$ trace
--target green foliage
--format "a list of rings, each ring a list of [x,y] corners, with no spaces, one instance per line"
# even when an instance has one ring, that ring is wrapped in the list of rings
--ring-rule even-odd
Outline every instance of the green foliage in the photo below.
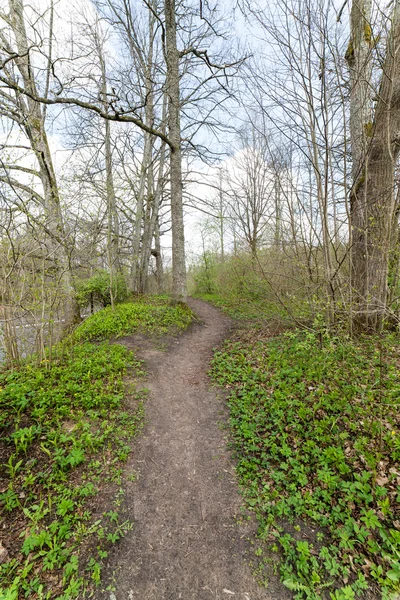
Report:
[[[232,318],[250,320],[263,324],[266,319],[287,326],[293,324],[293,316],[298,321],[313,321],[317,312],[320,312],[321,290],[310,290],[309,277],[305,265],[295,257],[277,249],[271,248],[260,251],[257,258],[245,253],[234,256],[227,256],[223,262],[218,262],[217,257],[213,258],[212,267],[206,273],[201,260],[195,269],[193,277],[194,281],[193,295],[209,300],[222,307]],[[318,257],[314,257],[314,262],[318,263]]]
[[[81,324],[74,332],[74,339],[79,340],[105,339],[113,336],[118,337],[135,332],[162,334],[182,330],[188,327],[192,320],[193,314],[187,306],[181,303],[173,305],[168,299],[158,297],[151,303],[143,299],[136,302],[125,303],[116,305],[114,309],[108,307],[92,315]]]
[[[142,366],[127,349],[118,345],[84,343],[75,347],[61,346],[52,363],[45,361],[40,365],[29,363],[17,370],[0,373],[0,428],[2,432],[2,454],[8,456],[0,473],[0,499],[4,518],[13,523],[6,536],[10,543],[10,559],[0,566],[0,599],[45,598],[63,600],[82,597],[86,583],[79,574],[88,567],[93,585],[99,582],[101,571],[101,558],[107,554],[105,548],[121,537],[130,525],[120,521],[119,513],[92,516],[93,499],[108,481],[120,482],[120,461],[127,457],[127,443],[140,427],[143,411],[140,393],[131,392],[137,407],[126,412],[122,403],[126,392],[123,377],[129,366],[131,378],[143,375]]]
[[[114,302],[122,302],[127,299],[128,293],[126,283],[122,273],[115,273],[111,279],[109,272],[104,270],[98,272],[88,279],[81,280],[77,282],[77,298],[79,303],[82,307],[86,307],[91,301],[100,304],[105,307],[111,304],[111,292],[112,290]]]
[[[367,585],[378,585],[384,598],[394,598],[400,591],[400,424],[399,420],[400,386],[398,371],[400,355],[397,339],[389,337],[378,341],[372,338],[356,342],[295,332],[267,339],[253,330],[238,341],[228,342],[223,351],[216,353],[212,365],[212,374],[216,382],[230,390],[231,424],[239,459],[238,471],[249,507],[255,511],[259,520],[261,537],[273,543],[273,548],[280,547],[283,557],[280,570],[284,585],[295,592],[295,598],[328,598],[342,600],[362,597]]]
[[[212,294],[216,288],[216,279],[217,257],[212,251],[205,251],[203,254],[195,271],[194,280],[197,294]]]

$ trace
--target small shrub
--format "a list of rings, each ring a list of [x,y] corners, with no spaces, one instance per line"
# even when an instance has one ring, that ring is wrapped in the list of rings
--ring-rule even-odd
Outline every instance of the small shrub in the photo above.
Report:
[[[110,273],[104,270],[97,273],[88,279],[79,281],[77,285],[77,298],[80,306],[85,307],[91,302],[97,303],[105,307],[111,304],[111,289],[113,293],[114,302],[122,302],[127,299],[128,293],[126,283],[122,273],[115,273],[111,282]]]

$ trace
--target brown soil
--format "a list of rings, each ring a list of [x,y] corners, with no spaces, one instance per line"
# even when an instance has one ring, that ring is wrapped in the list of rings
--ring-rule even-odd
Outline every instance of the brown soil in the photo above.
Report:
[[[157,347],[157,343],[133,335],[120,341],[136,351],[145,361],[149,376],[147,384],[150,394],[146,407],[146,425],[142,435],[135,441],[132,456],[126,472],[126,516],[135,522],[132,531],[111,551],[106,569],[106,581],[114,586],[114,592],[98,591],[96,598],[119,600],[200,600],[237,598],[243,600],[284,600],[293,596],[276,580],[271,580],[267,589],[259,586],[249,564],[254,555],[255,526],[252,521],[243,520],[242,502],[234,471],[234,463],[226,445],[227,411],[224,400],[211,386],[207,371],[213,348],[227,336],[231,322],[215,308],[199,300],[191,300],[189,304],[201,320],[182,336],[169,342],[167,350]],[[128,480],[131,474],[138,475],[135,483]]]

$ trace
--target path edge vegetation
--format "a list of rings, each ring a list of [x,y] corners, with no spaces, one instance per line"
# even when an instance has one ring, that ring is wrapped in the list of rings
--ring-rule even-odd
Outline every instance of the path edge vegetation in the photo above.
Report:
[[[123,466],[131,450],[130,442],[140,431],[144,421],[144,403],[147,393],[141,382],[146,377],[145,368],[132,351],[111,340],[133,333],[161,336],[167,334],[176,335],[190,325],[194,314],[182,303],[172,304],[166,295],[134,299],[99,311],[90,317],[41,361],[29,356],[18,368],[5,368],[0,372],[1,440],[0,500],[2,507],[4,545],[0,545],[0,600],[13,600],[26,597],[39,600],[64,600],[87,597],[102,581],[102,566],[112,545],[120,539],[133,524],[121,514],[124,493]]]
[[[278,572],[284,585],[292,591],[295,599],[351,600],[357,598],[378,598],[396,600],[400,597],[400,385],[398,376],[400,353],[396,334],[390,333],[353,339],[336,335],[317,323],[307,329],[301,329],[274,321],[269,329],[266,320],[255,320],[251,305],[242,304],[239,310],[221,295],[197,294],[201,298],[210,301],[237,320],[233,335],[214,354],[210,369],[212,380],[227,392],[233,450],[237,461],[237,472],[246,507],[255,514],[259,527],[257,548],[255,552],[256,574],[266,586],[271,572]]]

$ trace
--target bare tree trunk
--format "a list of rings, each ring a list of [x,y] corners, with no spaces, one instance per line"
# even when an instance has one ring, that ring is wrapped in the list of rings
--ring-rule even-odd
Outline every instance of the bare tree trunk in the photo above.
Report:
[[[391,308],[394,303],[393,308],[395,312],[394,317],[394,321],[398,328],[399,320],[399,304],[397,300],[400,278],[400,230],[399,226],[400,206],[400,190],[397,186],[395,212],[392,229],[391,248],[389,260],[388,280],[388,304]]]
[[[110,285],[110,297],[112,309],[114,308],[116,293],[116,276],[121,270],[119,255],[119,224],[114,183],[111,138],[111,125],[109,120],[105,120],[104,125],[104,137],[105,159],[107,211],[107,251],[109,267]],[[104,111],[108,112],[107,83],[106,64],[99,32],[96,30],[96,43],[101,71],[101,95],[104,105]]]
[[[274,245],[277,250],[281,247],[281,223],[282,217],[281,194],[281,189],[280,176],[278,172],[275,172],[274,177],[274,190],[275,212],[275,216],[274,239]]]
[[[148,170],[148,213],[145,218],[142,245],[142,249],[140,259],[140,272],[139,276],[140,284],[140,293],[146,293],[148,272],[152,248],[152,242],[156,226],[158,220],[159,208],[161,203],[164,184],[164,174],[166,151],[166,143],[162,141],[160,146],[157,184],[153,191],[154,185],[153,179],[155,175],[151,164]],[[165,94],[163,102],[162,123],[162,130],[165,134],[166,129],[167,107],[167,98]]]
[[[132,274],[134,291],[139,292],[140,282],[139,282],[141,251],[141,242],[144,212],[146,189],[146,183],[148,176],[148,171],[152,161],[153,140],[150,134],[145,133],[144,137],[145,139],[143,156],[140,174],[139,189],[137,199],[135,218],[135,222],[132,242],[133,250]],[[146,106],[146,122],[147,124],[150,111],[149,106]]]
[[[111,304],[114,309],[116,290],[116,285],[115,276],[121,271],[121,267],[119,259],[119,231],[115,192],[113,178],[112,155],[110,133],[110,122],[105,120],[105,151],[106,173],[107,218],[107,244],[110,280],[110,294]]]
[[[147,195],[147,203],[151,202],[152,189],[154,185],[152,181],[153,174],[152,167],[154,140],[152,134],[144,133],[144,149],[139,182],[139,190],[137,200],[135,222],[133,237],[133,255],[132,274],[134,290],[139,293],[143,293],[143,273],[142,269],[143,261],[142,257],[143,245],[141,242],[143,222],[143,216],[145,221],[144,227],[146,228],[146,215],[144,214],[145,204],[145,198]],[[149,47],[148,54],[142,68],[143,72],[145,92],[144,100],[145,104],[145,124],[153,128],[154,122],[154,89],[153,72],[154,16],[151,10],[149,12]],[[135,52],[134,47],[130,52]]]
[[[326,299],[326,320],[330,326],[334,320],[335,301],[333,287],[333,269],[331,251],[332,242],[329,229],[328,216],[327,172],[328,164],[327,148],[325,148],[325,160],[320,161],[319,149],[316,132],[316,121],[314,108],[309,103],[308,107],[309,115],[310,139],[310,154],[316,183],[318,204],[319,208],[321,222],[322,244],[322,249],[324,260],[324,276]],[[322,86],[325,88],[325,81]]]
[[[351,121],[351,133],[353,160],[353,186],[351,198],[351,211],[353,230],[352,265],[352,284],[356,295],[355,324],[356,329],[366,331],[380,331],[388,308],[388,273],[390,250],[395,212],[394,175],[400,147],[400,2],[396,0],[392,14],[392,23],[388,38],[385,59],[382,66],[382,77],[373,120],[366,120],[370,115],[368,91],[365,87],[371,85],[370,66],[365,70],[365,61],[370,62],[367,52],[371,52],[373,40],[370,24],[370,0],[353,3],[351,16],[352,36],[347,54],[347,58],[352,76]]]
[[[18,54],[15,62],[23,79],[25,88],[32,97],[19,98],[20,107],[25,117],[24,126],[27,135],[39,164],[39,173],[43,188],[46,216],[46,228],[50,235],[51,249],[54,259],[63,296],[65,327],[67,329],[80,320],[79,308],[75,297],[71,264],[71,244],[65,232],[62,216],[57,182],[45,129],[45,121],[40,104],[32,99],[37,96],[37,92],[29,57],[29,47],[24,20],[22,0],[10,0],[10,22],[15,38]]]
[[[140,284],[141,292],[145,293],[147,286],[148,271],[152,249],[152,243],[158,221],[159,210],[162,198],[164,183],[164,173],[166,149],[165,143],[161,143],[157,182],[157,185],[154,191],[150,196],[149,200],[149,214],[145,221],[141,256],[140,273]],[[153,178],[153,170],[149,169],[149,176]]]
[[[15,365],[19,363],[20,358],[17,340],[17,338],[14,317],[12,307],[4,304],[0,308],[0,320],[2,323],[2,327],[3,331],[2,340],[4,347],[6,359],[8,365]]]
[[[351,263],[350,284],[354,305],[350,308],[357,315],[365,300],[365,288],[368,288],[367,247],[367,189],[364,184],[367,168],[367,154],[368,140],[366,126],[372,128],[372,116],[370,83],[372,75],[372,57],[370,43],[366,31],[370,32],[371,24],[371,0],[353,0],[351,14],[351,36],[346,55],[346,59],[349,65],[351,93],[350,100],[350,128],[352,163],[352,189],[350,195],[351,244]]]
[[[157,289],[158,293],[162,293],[164,290],[164,281],[163,262],[161,250],[160,239],[160,231],[159,220],[157,216],[154,234],[155,247],[156,269],[157,285]]]
[[[179,62],[180,57],[177,46],[175,0],[164,0],[165,24],[166,57],[167,71],[166,80],[168,99],[168,120],[169,138],[173,147],[170,152],[170,177],[171,199],[172,243],[172,288],[173,296],[176,301],[186,301],[187,294],[186,283],[185,246],[184,233],[183,204],[183,194],[181,152],[180,99]]]
[[[219,226],[220,249],[221,257],[221,261],[224,262],[225,258],[224,229],[224,220],[225,212],[224,208],[223,187],[222,170],[220,170],[219,175],[219,191],[218,195],[219,203],[219,210],[218,214]]]

